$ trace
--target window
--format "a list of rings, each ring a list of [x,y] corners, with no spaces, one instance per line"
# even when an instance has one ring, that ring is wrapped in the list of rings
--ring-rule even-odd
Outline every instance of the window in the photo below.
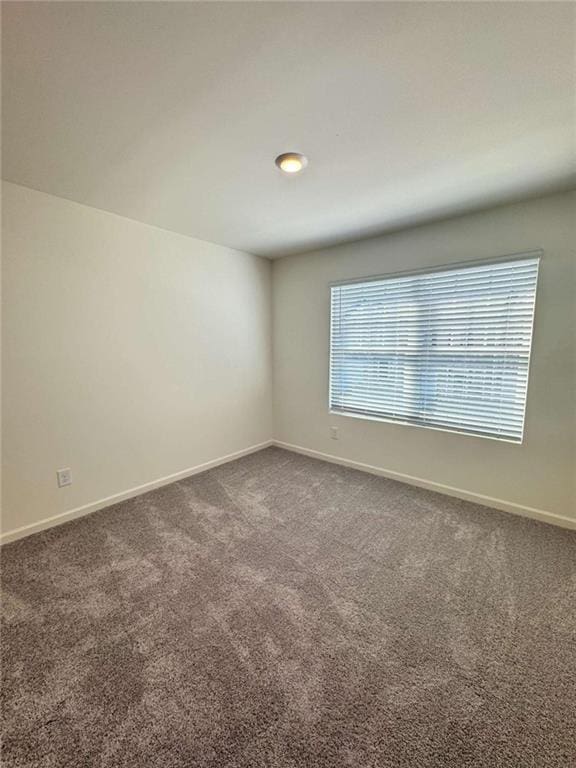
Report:
[[[405,274],[335,285],[331,289],[330,408],[332,412],[380,419],[504,439],[515,442],[522,441],[539,256],[533,254],[509,260],[439,269],[433,272]]]

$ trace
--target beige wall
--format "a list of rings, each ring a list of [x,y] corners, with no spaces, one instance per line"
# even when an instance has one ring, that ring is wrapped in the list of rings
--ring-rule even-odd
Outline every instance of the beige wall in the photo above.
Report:
[[[4,381],[3,530],[9,532],[271,439],[271,264],[264,259],[182,236],[11,184],[3,184]],[[61,490],[56,487],[56,469],[71,466],[74,485]]]
[[[111,497],[263,443],[271,439],[271,329],[274,343],[275,438],[281,442],[477,495],[492,497],[522,511],[539,510],[576,520],[575,479],[575,270],[574,195],[560,195],[429,225],[384,237],[277,260],[273,265],[274,315],[271,319],[270,263],[259,258],[155,228],[11,184],[3,184],[3,531],[8,533],[87,506],[91,508]],[[327,406],[328,373],[329,281],[502,255],[537,248],[545,250],[540,273],[525,439],[523,446],[444,432],[330,415]],[[57,489],[55,469],[70,466],[74,485]],[[339,426],[340,441],[330,440],[329,425]]]
[[[378,238],[280,259],[273,265],[275,438],[286,443],[450,487],[503,501],[502,508],[528,508],[576,519],[575,476],[575,357],[575,195],[565,194],[503,207]],[[521,446],[483,438],[328,414],[329,281],[333,281],[498,256],[540,248],[544,250],[539,280],[524,442]],[[340,440],[330,439],[329,425],[339,426]]]

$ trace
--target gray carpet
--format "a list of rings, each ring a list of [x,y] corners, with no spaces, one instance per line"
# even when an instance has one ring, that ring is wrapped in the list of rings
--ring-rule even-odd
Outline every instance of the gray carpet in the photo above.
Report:
[[[565,768],[576,765],[576,534],[386,480],[272,448],[5,547],[2,552],[3,608],[3,767],[212,768],[402,768],[463,767]]]

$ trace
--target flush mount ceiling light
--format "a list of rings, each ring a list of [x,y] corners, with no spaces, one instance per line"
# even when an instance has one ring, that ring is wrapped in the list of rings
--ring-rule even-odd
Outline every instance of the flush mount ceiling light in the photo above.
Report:
[[[274,162],[280,170],[287,174],[294,174],[303,170],[308,163],[307,158],[302,154],[294,152],[288,152],[279,155]]]

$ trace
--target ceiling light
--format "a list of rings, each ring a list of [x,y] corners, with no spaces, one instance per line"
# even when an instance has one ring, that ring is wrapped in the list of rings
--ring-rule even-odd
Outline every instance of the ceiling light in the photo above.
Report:
[[[308,162],[307,158],[302,154],[294,152],[288,152],[279,155],[276,159],[275,162],[278,168],[285,173],[290,174],[298,173],[305,168]]]

